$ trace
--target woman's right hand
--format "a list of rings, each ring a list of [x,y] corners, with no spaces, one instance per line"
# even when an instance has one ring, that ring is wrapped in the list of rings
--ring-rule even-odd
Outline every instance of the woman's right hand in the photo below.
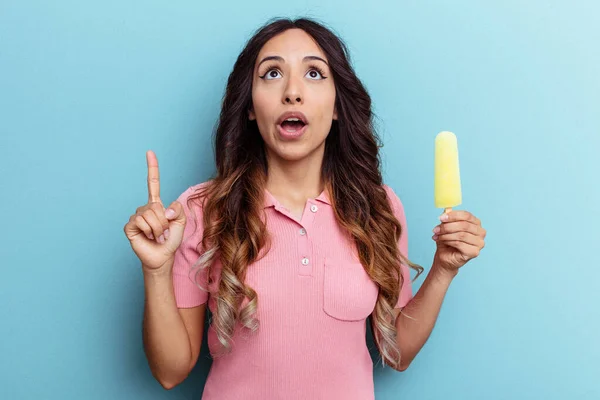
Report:
[[[160,198],[159,170],[156,155],[149,150],[146,154],[148,169],[148,203],[138,208],[123,229],[129,241],[133,250],[142,263],[142,267],[150,272],[171,272],[161,270],[172,263],[167,262],[174,258],[174,254],[182,242],[186,220],[183,207],[178,201],[174,201],[166,211]],[[173,210],[173,213],[165,213],[169,210]]]

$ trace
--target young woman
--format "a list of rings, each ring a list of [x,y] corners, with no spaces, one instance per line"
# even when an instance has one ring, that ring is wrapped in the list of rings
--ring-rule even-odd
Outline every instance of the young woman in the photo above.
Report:
[[[344,43],[325,27],[309,19],[277,20],[259,29],[239,55],[228,81],[215,138],[216,176],[189,188],[166,210],[160,199],[158,163],[153,152],[147,152],[149,203],[137,209],[124,230],[143,266],[146,292],[143,336],[146,353],[153,375],[166,388],[173,388],[187,377],[199,357],[207,304],[212,316],[207,340],[213,360],[202,399],[374,399],[373,365],[366,343],[366,320],[371,320],[374,337],[384,363],[401,372],[406,369],[430,335],[449,284],[465,262],[479,254],[486,233],[479,220],[466,211],[452,211],[437,228],[437,249],[431,271],[413,299],[409,266],[420,274],[424,269],[408,260],[407,223],[401,201],[390,187],[382,183],[377,136],[372,125],[371,99],[352,69]]]

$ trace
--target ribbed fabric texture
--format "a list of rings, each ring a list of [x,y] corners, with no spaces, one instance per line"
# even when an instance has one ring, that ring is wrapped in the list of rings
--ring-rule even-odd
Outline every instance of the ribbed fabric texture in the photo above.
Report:
[[[358,258],[356,248],[336,223],[332,207],[327,193],[323,192],[315,199],[307,200],[301,221],[297,220],[265,189],[265,207],[267,227],[272,237],[272,247],[264,258],[249,266],[246,281],[258,293],[258,307],[259,331],[254,336],[237,329],[234,335],[233,352],[221,358],[214,358],[203,392],[202,400],[278,399],[287,400],[365,400],[374,399],[373,365],[366,343],[366,318],[373,312],[379,288],[367,275]],[[190,211],[186,199],[205,182],[188,188],[178,199],[186,211],[187,222],[183,241],[175,256],[173,278],[177,306],[181,308],[194,307],[207,302],[211,311],[215,312],[216,300],[197,287],[188,274],[190,268],[199,257],[196,247],[203,235],[202,210],[194,205]],[[401,201],[389,186],[385,186],[395,214],[405,229],[398,246],[404,255],[408,256],[406,219]],[[403,307],[413,297],[408,266],[402,265],[404,281],[397,307]],[[212,355],[219,350],[219,342],[212,327],[208,332],[208,344]],[[221,264],[217,261],[213,274],[213,289],[217,288]],[[198,273],[198,283],[203,287],[207,286],[207,276]],[[193,224],[192,209],[199,224]]]

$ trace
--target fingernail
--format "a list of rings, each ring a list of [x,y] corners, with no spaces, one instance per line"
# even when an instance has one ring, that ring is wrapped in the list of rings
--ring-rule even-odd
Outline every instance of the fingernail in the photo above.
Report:
[[[169,235],[170,235],[169,229],[166,229],[164,232],[164,235],[165,239],[169,240],[167,239],[169,239]]]
[[[162,244],[163,242],[164,244],[165,239],[164,241],[164,237],[165,236],[161,235],[158,240],[160,241],[158,242]]]
[[[174,210],[169,208],[169,209],[166,210],[165,215],[166,218],[171,218],[175,215],[175,211]]]
[[[151,240],[154,240],[154,238],[153,234],[150,234],[146,236]]]
[[[440,227],[438,226],[436,226],[433,230],[434,233],[439,233],[440,231]]]
[[[440,221],[447,221],[449,217],[448,218],[448,214],[445,213],[439,217]]]
[[[438,236],[437,235],[433,235],[432,239],[433,237],[433,240],[437,240]]]

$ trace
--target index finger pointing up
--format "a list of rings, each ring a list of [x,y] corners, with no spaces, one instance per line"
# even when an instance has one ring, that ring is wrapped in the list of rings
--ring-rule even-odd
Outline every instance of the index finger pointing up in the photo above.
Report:
[[[148,203],[156,202],[160,202],[160,191],[159,170],[157,158],[153,151],[149,150],[146,154],[148,170],[148,175],[147,179],[148,187]]]

